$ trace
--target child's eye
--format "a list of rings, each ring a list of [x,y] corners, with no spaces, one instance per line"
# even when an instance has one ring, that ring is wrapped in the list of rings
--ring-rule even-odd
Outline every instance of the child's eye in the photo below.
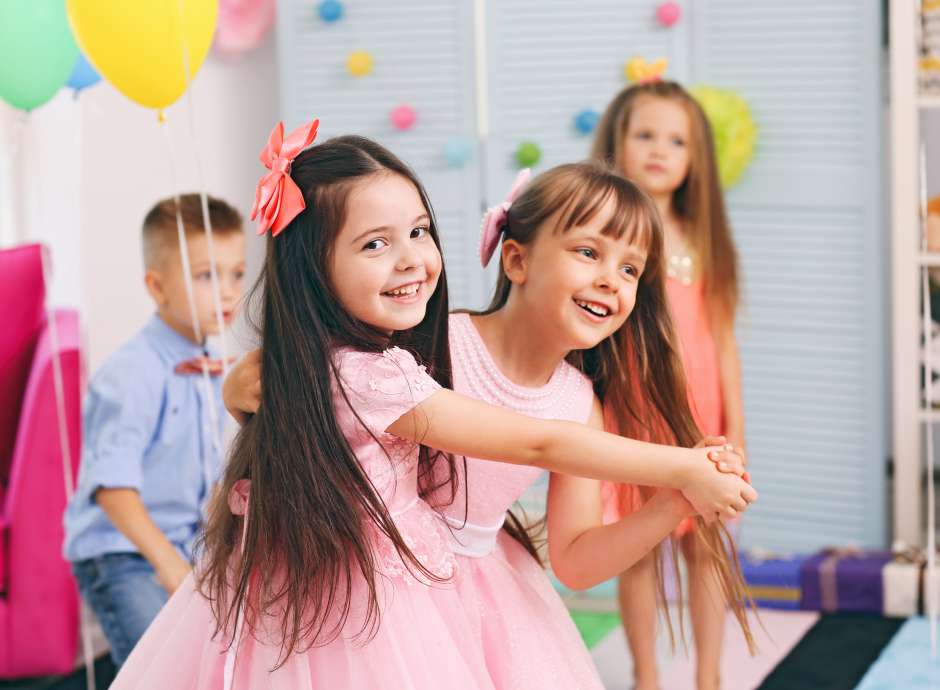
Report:
[[[684,147],[685,143],[683,139],[679,138],[674,138],[673,140],[673,144],[680,147]]]
[[[590,259],[596,258],[596,253],[593,249],[586,247],[581,247],[575,250],[584,257],[588,258],[592,258]]]
[[[428,232],[428,228],[424,226],[420,226],[412,229],[410,235],[411,239],[420,239],[426,236]]]
[[[647,131],[641,131],[637,133],[636,137],[639,139],[650,139],[653,137],[652,136],[651,132]]]
[[[210,271],[204,271],[200,272],[196,275],[196,279],[202,281],[211,281],[211,275]]]
[[[235,280],[239,280],[237,281],[243,280],[245,273],[245,271],[241,270],[239,270],[234,273]]]
[[[381,238],[376,238],[367,243],[363,246],[363,250],[370,251],[375,251],[384,247],[388,245],[387,241]]]
[[[629,265],[625,265],[620,268],[624,274],[628,276],[635,277],[639,274],[635,266]]]

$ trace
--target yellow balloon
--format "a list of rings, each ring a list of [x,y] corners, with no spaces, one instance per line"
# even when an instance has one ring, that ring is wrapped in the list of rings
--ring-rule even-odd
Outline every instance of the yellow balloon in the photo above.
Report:
[[[66,0],[68,16],[75,36],[84,54],[100,74],[127,97],[146,107],[162,109],[178,100],[203,63],[210,47],[218,17],[218,0]],[[185,77],[187,63],[189,78]]]
[[[371,72],[373,65],[373,60],[371,55],[366,51],[361,50],[350,53],[347,60],[347,69],[350,74],[357,77],[365,76]]]

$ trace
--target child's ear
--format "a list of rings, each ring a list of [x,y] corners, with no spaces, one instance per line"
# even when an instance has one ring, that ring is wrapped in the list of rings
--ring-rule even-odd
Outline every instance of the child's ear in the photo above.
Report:
[[[162,276],[156,269],[151,268],[146,270],[144,280],[146,289],[156,304],[161,307],[165,305],[167,301]]]
[[[506,239],[502,244],[501,249],[502,269],[509,281],[514,284],[521,284],[525,282],[527,275],[528,262],[527,259],[527,247],[512,239]]]

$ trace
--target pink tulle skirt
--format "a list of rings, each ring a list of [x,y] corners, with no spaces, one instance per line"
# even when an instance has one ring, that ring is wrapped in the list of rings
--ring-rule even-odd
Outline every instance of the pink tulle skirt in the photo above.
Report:
[[[488,670],[494,686],[500,690],[604,690],[593,661],[563,602],[543,569],[527,551],[507,534],[501,531],[493,552],[481,558],[458,556],[459,572],[457,587],[464,606],[473,616],[474,629],[484,650]]]
[[[345,629],[353,631],[324,645],[293,654],[277,670],[281,646],[258,639],[263,635],[244,636],[235,656],[232,690],[374,690],[380,688],[400,690],[497,690],[490,677],[480,644],[476,616],[469,615],[454,584],[426,585],[412,578],[378,576],[381,619],[375,635],[370,638],[358,634],[362,620],[354,610]],[[208,601],[195,590],[191,574],[162,610],[133,651],[112,686],[113,690],[143,689],[164,690],[223,690],[227,645],[221,638],[213,638],[215,623]]]

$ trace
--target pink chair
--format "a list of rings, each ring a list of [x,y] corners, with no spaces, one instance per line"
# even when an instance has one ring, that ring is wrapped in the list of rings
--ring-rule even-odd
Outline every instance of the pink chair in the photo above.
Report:
[[[20,407],[35,348],[44,319],[44,304],[45,292],[42,267],[41,245],[33,244],[0,251],[0,303],[2,307],[3,323],[0,335],[0,422],[0,492],[7,486]]]
[[[8,457],[0,482],[0,679],[69,673],[75,668],[79,636],[79,597],[68,563],[62,558],[63,529],[62,518],[66,502],[65,479],[53,376],[53,345],[42,304],[44,293],[39,245],[0,251],[0,312],[5,316],[0,337],[0,406],[6,413],[0,420],[0,463]],[[81,356],[78,313],[65,309],[55,312],[65,397],[65,417],[72,459],[72,483],[76,479],[81,438],[80,407]],[[12,435],[8,425],[16,424]]]

